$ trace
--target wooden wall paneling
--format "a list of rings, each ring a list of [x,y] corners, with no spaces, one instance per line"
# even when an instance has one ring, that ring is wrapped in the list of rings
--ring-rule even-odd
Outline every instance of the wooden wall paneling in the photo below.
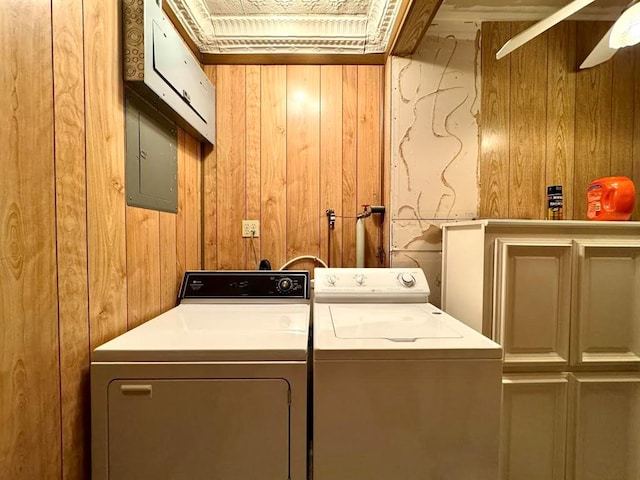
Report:
[[[546,123],[547,51],[547,35],[540,35],[515,51],[511,55],[510,130],[510,155],[509,178],[510,185],[509,218],[518,218],[543,219],[546,212],[545,165]],[[512,34],[516,34],[527,28],[529,23],[513,22]]]
[[[204,269],[204,226],[202,218],[203,218],[204,198],[204,176],[203,143],[199,142],[194,139],[197,149],[197,193],[196,197],[197,205],[197,215],[195,219],[197,230],[197,237],[196,239],[198,256],[197,261],[198,269]]]
[[[0,54],[3,64],[0,74],[0,85],[5,93],[0,96],[0,141],[3,147],[2,170],[0,177],[0,473],[3,478],[21,480],[61,478],[60,374],[59,370],[58,301],[56,285],[55,173],[54,164],[51,4],[43,2],[0,1]]]
[[[320,66],[287,66],[287,229],[286,239],[287,247],[287,260],[303,255],[319,255],[320,230],[319,179],[320,147]],[[291,268],[313,270],[315,264],[311,261],[305,260],[293,264]]]
[[[201,210],[202,206],[201,195],[200,143],[193,137],[185,132],[184,137],[185,145],[183,162],[185,163],[185,209],[186,221],[185,225],[186,251],[186,268],[190,270],[196,270],[201,269],[201,262],[202,258],[201,249]]]
[[[245,211],[245,124],[246,113],[245,96],[245,66],[220,65],[217,70],[217,111],[216,115],[217,129],[217,207],[225,214],[218,217],[217,247],[218,269],[239,269],[245,266],[245,250],[244,243],[240,241],[241,224]]]
[[[180,275],[177,269],[177,214],[165,212],[159,212],[159,242],[162,252],[160,255],[160,311],[163,312],[175,306],[176,306]]]
[[[161,244],[161,260],[171,271],[170,259],[175,257],[175,281],[168,288],[166,301],[170,301],[169,292],[177,292],[185,271],[202,268],[202,236],[207,235],[202,232],[202,177],[206,172],[200,167],[200,143],[185,131],[178,127],[178,213],[174,215],[175,233],[175,242],[171,244]],[[166,238],[172,240],[171,232],[166,232]],[[211,224],[207,223],[207,234],[211,234],[209,228]],[[215,255],[215,244],[211,250]],[[176,253],[169,252],[168,249],[173,249]],[[215,210],[215,202],[211,208]],[[170,224],[172,220],[167,220]]]
[[[640,88],[635,81],[633,94],[634,114],[633,152],[632,178],[636,189],[636,200],[632,220],[640,220]],[[640,78],[640,49],[635,48],[632,50],[634,53],[634,78]]]
[[[261,66],[246,66],[246,182],[246,203],[245,218],[261,220],[261,212],[260,178],[261,174],[261,131],[260,127],[261,117]],[[251,269],[257,269],[261,258],[260,237],[252,239],[245,239],[246,250],[245,255],[246,260],[244,268]]]
[[[357,201],[357,171],[358,137],[358,71],[357,66],[343,66],[343,101],[342,156],[342,190],[343,194],[342,207],[343,242],[342,261],[342,267],[356,267],[356,215],[362,210]]]
[[[127,298],[128,320],[127,325],[128,329],[134,328],[160,313],[161,299],[160,272],[160,220],[158,211],[126,206],[126,212]]]
[[[559,24],[548,32],[548,58],[547,103],[546,166],[545,185],[561,185],[563,189],[563,209],[564,219],[573,219],[573,200],[574,196],[573,187],[574,164],[575,128],[575,117],[576,51],[575,47],[576,37],[576,23],[567,21]]]
[[[203,157],[202,162],[203,174],[203,209],[202,213],[203,233],[203,268],[208,269],[215,269],[217,266],[217,182],[217,150],[215,146],[205,143],[203,146]],[[214,87],[216,83],[216,66],[205,65],[204,70]]]
[[[484,217],[534,217],[522,213],[527,204],[544,206],[544,185],[561,183],[565,189],[565,219],[586,219],[586,188],[589,183],[599,177],[617,174],[635,175],[640,156],[637,83],[638,59],[634,50],[622,50],[610,61],[588,70],[577,70],[579,65],[610,26],[609,22],[583,22],[563,22],[548,32],[547,61],[541,55],[545,48],[527,52],[528,44],[511,55],[511,78],[494,58],[495,50],[508,36],[497,41],[491,40],[496,30],[518,25],[514,33],[523,25],[483,23],[482,69],[482,132],[480,174],[480,215]],[[513,172],[517,161],[522,155],[523,141],[529,156],[538,151],[531,141],[539,142],[538,132],[546,117],[546,165],[533,167],[546,172],[540,194],[540,200],[531,199],[521,192],[521,182],[527,179],[535,185],[538,177],[531,178],[531,172]],[[511,125],[507,114],[498,129],[492,104],[500,102],[499,94],[511,88]],[[494,168],[489,161],[496,153],[497,144],[504,160],[504,142],[499,138],[506,133],[510,136],[511,164],[497,163]],[[507,196],[502,200],[511,207],[508,213],[492,211],[499,202],[495,200],[495,191],[514,191],[511,199]],[[546,82],[542,89],[546,94],[546,114],[540,109],[543,96],[535,97],[540,89],[540,82]],[[548,65],[546,80],[537,77],[538,72]],[[507,171],[511,180],[501,180]],[[530,169],[531,160],[523,164]],[[532,98],[527,100],[527,88]],[[529,66],[521,68],[516,62]],[[520,78],[515,76],[520,67]]]
[[[509,144],[510,114],[509,105],[511,83],[510,78],[510,56],[497,61],[494,54],[511,36],[511,28],[509,23],[482,22],[481,70],[482,68],[481,83],[482,98],[481,103],[481,136],[482,140],[479,169],[480,191],[479,213],[481,217],[496,218],[508,218],[509,210]]]
[[[609,61],[589,69],[582,70],[577,74],[576,89],[576,115],[574,201],[574,219],[586,219],[586,190],[589,183],[595,179],[609,175],[611,155],[611,127],[612,83],[613,62]],[[607,32],[608,25],[601,22],[577,22],[577,63],[582,62],[602,36]]]
[[[81,480],[89,477],[90,457],[88,451],[89,423],[89,317],[88,308],[86,185],[85,157],[83,33],[82,3],[74,0],[55,0],[52,5],[55,142],[57,252],[58,318],[59,325],[62,464],[62,480]]]
[[[358,106],[357,201],[358,205],[378,205],[382,204],[381,186],[382,152],[380,147],[382,130],[382,68],[378,66],[358,66]],[[379,229],[380,215],[374,215],[365,219],[365,267],[377,267],[381,266],[378,258],[378,249],[380,245]]]
[[[612,69],[611,136],[611,158],[610,175],[622,175],[632,177],[633,166],[634,105],[633,101],[628,101],[633,98],[634,88],[638,77],[634,77],[634,61],[635,53],[633,49],[623,48],[616,53],[612,61]]]
[[[88,243],[89,277],[90,335],[92,348],[126,331],[127,323],[125,202],[124,193],[124,122],[122,78],[119,39],[119,2],[105,2],[98,0],[84,0],[84,20],[85,44],[84,53],[85,75],[85,103],[91,107],[86,110],[86,136]]]
[[[282,65],[274,66],[262,66],[261,91],[261,139],[265,139],[261,144],[261,245],[262,257],[270,260],[272,267],[277,270],[287,259],[286,242],[287,188],[287,107],[286,103],[287,95],[287,77],[286,66]]]
[[[177,147],[178,163],[177,181],[178,191],[178,210],[176,216],[176,282],[180,282],[184,273],[188,269],[187,264],[187,218],[188,214],[186,198],[186,156],[186,143],[185,139],[186,133],[183,129],[178,127],[178,132],[177,139],[178,143]]]
[[[320,109],[320,220],[320,257],[330,266],[339,268],[342,264],[342,244],[343,220],[337,217],[333,229],[329,229],[328,218],[322,213],[332,208],[337,216],[342,216],[342,145],[343,135],[342,126],[343,111],[342,107],[343,97],[343,66],[321,66],[320,91],[321,104]]]

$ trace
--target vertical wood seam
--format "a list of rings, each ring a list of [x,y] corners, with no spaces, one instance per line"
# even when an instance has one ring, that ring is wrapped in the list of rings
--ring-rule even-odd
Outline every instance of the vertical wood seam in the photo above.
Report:
[[[203,235],[204,237],[203,220],[204,213],[203,196],[204,188],[203,175],[204,170],[203,165],[203,146],[202,142],[198,141],[196,154],[197,164],[196,178],[197,190],[196,209],[197,207],[196,230],[196,246],[198,251],[197,262],[197,268],[202,270],[204,262]]]
[[[549,184],[549,167],[548,162],[549,158],[548,154],[549,146],[549,127],[550,121],[549,106],[549,87],[551,66],[550,49],[549,42],[547,39],[546,46],[546,60],[545,64],[546,70],[545,81],[546,79],[545,98],[545,132],[544,155],[545,155],[544,162],[543,175],[544,183],[543,181],[545,200],[547,192],[546,188]],[[549,38],[548,31],[543,34]],[[545,217],[546,219],[546,208],[545,210]]]
[[[89,360],[91,355],[91,337],[90,305],[91,287],[89,267],[89,235],[88,202],[89,190],[87,170],[87,116],[86,73],[85,50],[85,15],[84,0],[80,0],[81,4],[81,22],[82,30],[81,34],[82,44],[82,81],[83,113],[83,121],[84,139],[83,143],[84,167],[84,181],[85,193],[84,197],[85,205],[85,214],[84,218],[86,258],[85,270],[86,278],[87,301],[86,305],[87,309],[87,330],[88,334],[87,339],[87,346],[89,354]]]
[[[85,9],[84,0],[80,0],[81,6],[81,30],[82,52],[82,74],[81,79],[82,83],[83,113],[82,117],[84,138],[83,143],[84,191],[84,209],[85,213],[84,217],[85,239],[86,258],[85,265],[86,297],[87,343],[88,357],[91,361],[91,317],[90,304],[91,290],[89,254],[89,233],[88,202],[89,190],[87,168],[87,113],[86,75],[85,46],[86,42],[85,33]],[[88,450],[85,454],[90,465],[91,454],[90,448],[85,445]],[[89,415],[85,414],[85,418],[90,417],[90,411]]]
[[[631,177],[635,184],[636,192],[636,201],[635,212],[632,219],[636,220],[640,219],[640,168],[640,87],[637,82],[634,82],[633,100],[634,110],[632,136],[632,156]],[[634,65],[633,66],[634,78],[638,78],[640,74],[640,52],[636,49],[633,56]]]
[[[285,263],[289,261],[288,255],[289,247],[288,225],[289,219],[289,214],[287,206],[289,203],[289,190],[288,186],[289,182],[288,173],[288,157],[289,153],[288,144],[289,144],[288,140],[289,132],[288,128],[289,122],[288,115],[289,117],[289,81],[288,83],[290,66],[285,66],[284,81],[285,86],[284,90],[285,94],[284,117],[285,139],[284,144],[284,162],[283,169],[285,178],[284,207],[283,231],[284,239],[284,261]]]
[[[508,71],[508,78],[509,92],[507,114],[507,128],[509,133],[507,136],[507,175],[508,183],[510,183],[512,166],[511,164],[512,160],[512,138],[511,134],[512,124],[512,107],[513,77],[513,66],[512,55],[508,55],[508,60],[509,64]],[[507,218],[512,218],[511,205],[511,190],[510,185],[506,192],[507,204]],[[514,34],[511,22],[508,27],[509,29],[509,34],[510,38]]]
[[[358,100],[359,88],[359,69],[354,67],[355,75],[354,87],[355,105],[355,115],[353,137],[353,143],[354,161],[352,167],[354,175],[353,180],[353,198],[351,202],[354,209],[354,224],[352,228],[354,231],[356,230],[355,223],[358,213],[358,194],[359,190],[358,175],[358,160],[359,158],[358,151],[359,111],[359,104]],[[355,234],[353,235],[354,245],[353,249],[354,253],[354,264],[351,266],[355,267],[356,252],[355,247]]]
[[[259,117],[259,126],[262,122],[262,110],[261,106],[263,101],[262,96],[262,66],[260,66],[258,73],[258,89],[257,93],[259,94],[259,106],[257,110]],[[258,157],[257,167],[260,173],[259,178],[262,178],[262,144],[263,140],[261,128],[257,132],[259,136],[259,141],[257,153]],[[261,190],[259,181],[257,186],[257,194],[259,199],[258,204],[258,210],[257,210],[260,223],[262,223],[262,198],[260,194]],[[258,256],[260,261],[262,258],[262,242],[259,241]]]
[[[58,63],[63,54],[69,54],[60,43],[68,25],[64,22],[67,15],[58,21],[62,13],[61,4],[56,8],[53,2],[50,7],[51,21],[51,45],[53,109],[53,155],[54,191],[55,253],[58,333],[58,356],[60,431],[60,452],[59,465],[61,478],[67,478],[67,473],[85,476],[87,472],[89,454],[85,452],[86,444],[82,443],[88,430],[86,406],[88,402],[84,395],[89,393],[84,378],[89,366],[91,348],[89,300],[88,233],[87,205],[88,199],[86,125],[86,92],[84,50],[84,2],[80,0],[77,17],[67,16],[74,22],[73,29],[75,53],[79,53],[77,58],[79,65],[74,64],[79,86],[77,90],[81,98],[68,99],[64,96],[63,101],[76,101],[82,114],[76,126],[80,131],[81,136],[77,140],[77,154],[83,156],[79,159],[75,157],[75,168],[82,169],[82,176],[79,183],[83,189],[82,195],[78,198],[81,204],[78,226],[84,238],[79,238],[80,248],[84,250],[81,256],[81,268],[77,269],[75,278],[81,285],[78,294],[84,317],[79,319],[83,329],[82,335],[87,344],[82,348],[82,338],[74,338],[78,343],[78,350],[83,352],[82,363],[75,364],[76,368],[70,373],[72,386],[79,388],[80,392],[74,391],[74,395],[79,394],[78,404],[71,405],[80,409],[71,416],[71,426],[68,430],[65,426],[65,387],[68,380],[64,378],[65,358],[63,351],[65,340],[63,323],[67,318],[61,306],[63,276],[61,272],[60,223],[64,223],[59,214],[59,194],[64,194],[64,182],[59,176],[61,165],[59,156],[64,154],[58,147],[59,136],[63,134],[58,128],[58,121],[64,122],[64,113],[58,95],[58,85],[67,85],[64,81],[60,81],[63,76]],[[77,449],[76,463],[68,455]]]
[[[129,216],[129,209],[127,203],[126,196],[125,194],[124,204],[124,234],[125,238],[124,243],[124,269],[127,279],[124,290],[124,294],[126,301],[126,319],[127,331],[131,329],[131,303],[129,300],[129,268],[128,255],[129,253],[127,237],[127,220]]]
[[[317,191],[316,205],[321,209],[321,196],[322,188],[321,181],[322,177],[321,166],[322,136],[321,137],[322,123],[322,71],[320,66],[318,66],[318,122],[316,134],[319,140],[318,143],[318,155],[316,160],[317,164],[318,180],[318,185],[319,187]],[[316,243],[317,245],[317,249],[315,254],[316,258],[321,256],[322,226],[320,222],[320,214],[319,210],[316,210],[315,215],[316,215],[317,229],[318,235]],[[315,268],[315,262],[311,269]]]
[[[379,191],[380,205],[385,206],[385,212],[377,217],[378,233],[378,244],[376,250],[377,254],[378,266],[383,268],[385,261],[386,252],[384,242],[384,230],[386,226],[385,218],[388,207],[385,202],[385,183],[386,179],[385,172],[385,130],[384,126],[385,118],[385,93],[386,87],[385,82],[386,76],[385,72],[386,64],[378,72],[378,81],[382,91],[379,100],[379,148],[378,156],[379,156],[378,166],[379,170]]]
[[[577,218],[577,195],[576,195],[578,183],[575,175],[577,143],[578,137],[575,133],[577,129],[578,113],[578,108],[576,108],[576,103],[578,95],[577,86],[578,88],[578,75],[576,75],[574,94],[574,136],[573,140],[574,146],[573,150],[574,172],[571,180],[573,184],[572,187],[573,196],[572,201],[573,220]],[[579,36],[578,26],[576,23],[576,33],[574,39],[573,46],[575,54],[575,64],[573,67],[579,72],[578,48]]]
[[[322,229],[320,209],[322,208],[322,183],[321,185],[322,175],[321,167],[322,163],[321,159],[322,147],[322,82],[322,67],[318,65],[318,95],[317,99],[318,103],[318,122],[317,129],[318,145],[317,160],[318,184],[316,204],[319,208],[315,211],[317,226],[317,249],[315,255],[320,259],[322,251],[321,245],[322,239]],[[330,258],[330,253],[328,250],[327,254]],[[327,262],[328,258],[323,260]],[[313,267],[315,267],[315,262]]]
[[[54,244],[54,255],[56,278],[56,302],[57,338],[58,384],[59,409],[58,411],[59,417],[58,421],[60,426],[59,435],[59,445],[60,449],[58,459],[58,467],[60,474],[60,479],[62,480],[64,476],[64,461],[63,456],[64,450],[63,403],[62,355],[60,300],[60,289],[61,281],[59,255],[58,212],[58,171],[56,133],[56,79],[54,26],[54,8],[53,1],[50,5],[50,12],[51,26],[50,30],[51,56],[51,79],[52,131],[52,139],[53,175],[53,206],[54,228],[53,236]]]
[[[615,103],[613,98],[614,94],[614,84],[616,71],[614,61],[613,59],[609,59],[612,64],[612,73],[610,77],[610,90],[612,98],[609,110],[610,124],[612,128],[615,124],[614,117]],[[612,176],[612,155],[614,151],[613,147],[614,143],[614,136],[610,129],[609,140],[609,151],[610,153],[608,161],[608,174]]]
[[[214,248],[216,249],[215,264],[214,269],[220,269],[220,253],[219,248],[220,220],[220,215],[216,215],[215,220],[215,243]],[[216,126],[216,140],[218,143],[215,148],[218,152],[216,154],[216,168],[213,180],[216,186],[215,195],[216,208],[218,207],[219,195],[219,188],[218,177],[219,163],[220,159],[218,155],[219,149],[219,144],[217,136],[220,127]],[[218,91],[220,72],[219,67],[216,67],[216,100],[219,90]],[[216,122],[219,120],[218,112],[216,112]]]
[[[248,122],[248,116],[245,112],[244,121],[244,156],[245,160],[244,165],[244,189],[245,193],[244,198],[243,219],[248,219],[249,199],[250,192],[249,192],[248,169],[248,149],[249,151],[247,130]],[[244,258],[241,263],[243,264],[245,269],[251,264],[252,253],[251,251],[254,247],[253,242],[253,238],[249,238],[249,240],[242,238],[242,242],[244,243]],[[248,75],[246,65],[244,71],[244,89],[243,94],[245,106],[245,111],[248,110],[247,93],[247,85]]]

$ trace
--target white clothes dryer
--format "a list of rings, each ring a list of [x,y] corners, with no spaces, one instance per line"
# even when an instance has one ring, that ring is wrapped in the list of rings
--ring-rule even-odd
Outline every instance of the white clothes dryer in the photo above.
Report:
[[[315,269],[313,320],[313,480],[494,480],[498,478],[502,359],[502,351],[500,346],[428,303],[429,287],[422,269],[347,269]]]
[[[91,369],[92,443],[92,480],[187,479],[191,480],[218,479],[250,480],[261,479],[303,480],[307,478],[307,396],[309,325],[309,272],[281,271],[193,271],[185,274],[180,290],[178,306],[93,350]]]

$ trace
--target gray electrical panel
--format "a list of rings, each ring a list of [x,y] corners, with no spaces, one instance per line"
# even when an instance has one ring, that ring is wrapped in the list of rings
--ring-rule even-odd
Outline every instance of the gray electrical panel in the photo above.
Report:
[[[178,205],[177,166],[177,127],[175,123],[155,110],[135,94],[128,92],[125,97],[126,121],[126,195],[127,205],[176,213]]]
[[[170,21],[165,15],[157,0],[123,0],[123,41],[124,79],[127,86],[143,97],[157,109],[177,123],[195,137],[213,144],[215,139],[215,90],[198,61],[186,45]]]

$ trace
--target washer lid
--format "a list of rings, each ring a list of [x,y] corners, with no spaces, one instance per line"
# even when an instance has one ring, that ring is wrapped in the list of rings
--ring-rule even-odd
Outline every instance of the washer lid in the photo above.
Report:
[[[226,361],[297,361],[306,360],[307,354],[309,319],[309,304],[181,304],[95,349],[91,361],[102,362]]]
[[[502,347],[430,304],[330,304],[325,306],[316,305],[314,312],[314,359],[435,359],[490,358],[497,359],[502,357]]]
[[[419,339],[436,338],[460,339],[464,336],[450,327],[440,314],[425,315],[425,311],[417,305],[410,305],[400,308],[394,305],[380,305],[379,308],[363,311],[362,306],[354,305],[330,305],[329,310],[331,315],[335,333],[337,338],[348,339],[384,339],[396,342],[414,342]]]

